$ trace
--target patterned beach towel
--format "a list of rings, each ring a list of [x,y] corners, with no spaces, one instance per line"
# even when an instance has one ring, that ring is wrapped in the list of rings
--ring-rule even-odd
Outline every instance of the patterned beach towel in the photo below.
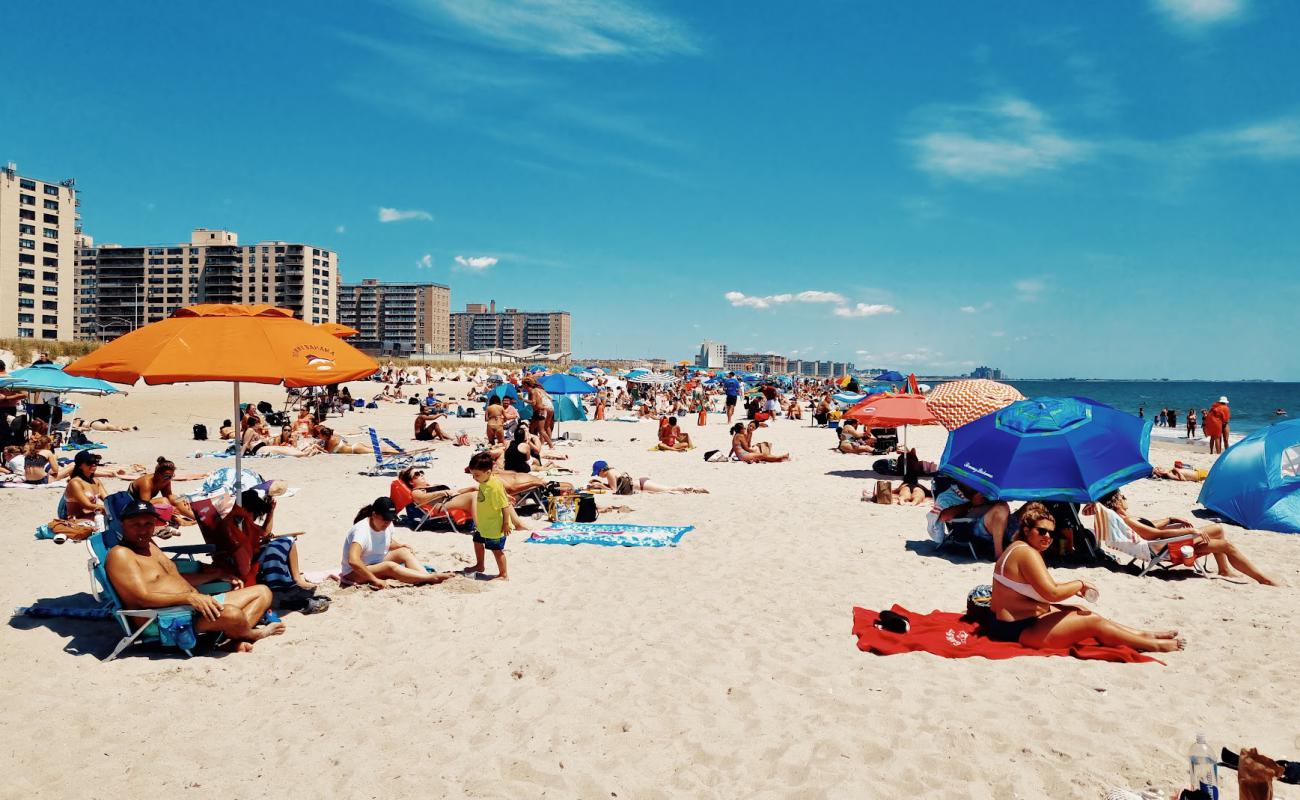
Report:
[[[556,522],[544,529],[532,531],[528,541],[533,543],[554,544],[594,544],[608,546],[649,547],[674,547],[685,534],[693,530],[695,526],[652,526],[627,524],[618,522],[600,523],[564,523]]]

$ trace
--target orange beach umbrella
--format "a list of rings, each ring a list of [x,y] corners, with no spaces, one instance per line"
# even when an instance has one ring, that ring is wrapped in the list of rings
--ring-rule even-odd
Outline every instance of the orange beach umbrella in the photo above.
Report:
[[[854,418],[868,427],[904,427],[904,447],[906,447],[906,426],[914,424],[922,425],[937,424],[937,420],[927,407],[925,397],[919,394],[896,394],[889,391],[868,396],[845,412],[844,418]]]
[[[377,361],[319,327],[295,318],[290,310],[264,305],[205,304],[180,308],[167,318],[141,327],[110,342],[68,365],[65,372],[129,385],[141,380],[150,385],[190,382],[228,381],[234,384],[234,419],[239,419],[239,387],[242,382],[300,387],[324,385],[367,377],[378,369]],[[243,438],[236,447],[236,475],[239,475]]]
[[[333,322],[322,322],[316,324],[316,327],[328,333],[333,336],[344,339],[359,335],[360,331],[344,324]]]

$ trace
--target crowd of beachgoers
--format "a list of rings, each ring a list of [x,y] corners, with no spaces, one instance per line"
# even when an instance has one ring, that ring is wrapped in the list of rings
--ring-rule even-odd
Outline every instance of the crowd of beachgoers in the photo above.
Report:
[[[768,465],[792,460],[776,443],[779,422],[833,428],[833,448],[848,456],[867,456],[879,478],[861,493],[866,501],[926,508],[936,544],[944,544],[960,523],[969,528],[963,542],[977,558],[981,550],[994,561],[984,627],[989,638],[1052,649],[1088,640],[1146,651],[1172,651],[1186,644],[1176,630],[1139,630],[1110,620],[1070,600],[1096,598],[1092,580],[1055,581],[1048,564],[1096,557],[1099,529],[1122,552],[1177,539],[1190,564],[1208,557],[1220,576],[1274,584],[1218,523],[1199,524],[1185,516],[1148,520],[1116,488],[1092,504],[1028,501],[1018,508],[938,472],[938,466],[898,442],[898,426],[872,427],[851,416],[842,397],[857,397],[857,380],[815,381],[687,372],[638,380],[598,371],[583,373],[581,393],[563,392],[582,419],[656,422],[655,450],[678,453],[696,449],[715,426],[723,426],[729,441],[703,454],[706,460]],[[527,531],[555,497],[587,495],[596,513],[617,514],[625,507],[593,502],[598,495],[707,494],[709,489],[631,473],[600,458],[588,470],[570,468],[557,431],[557,400],[545,387],[546,371],[460,370],[452,372],[382,365],[361,398],[344,384],[290,392],[290,407],[278,411],[266,401],[244,404],[239,420],[225,419],[214,434],[244,458],[349,455],[385,460],[395,473],[388,496],[363,499],[347,531],[336,579],[342,586],[438,585],[453,575],[425,568],[413,550],[394,537],[394,527],[441,521],[472,536],[475,563],[462,572],[483,576],[492,552],[496,578],[509,578],[506,544],[511,533]],[[274,532],[277,497],[285,488],[273,480],[245,486],[242,474],[225,470],[214,484],[209,473],[181,473],[165,454],[150,466],[105,464],[87,434],[136,429],[107,419],[60,421],[53,402],[20,407],[29,398],[13,392],[3,395],[6,439],[3,468],[10,483],[62,486],[58,515],[43,526],[56,542],[108,536],[104,573],[125,608],[144,609],[189,605],[197,612],[196,630],[221,632],[239,647],[285,630],[272,609],[321,612],[329,603],[302,571],[293,538]],[[411,410],[410,448],[362,429],[341,434],[356,413],[383,404],[408,404]],[[211,562],[183,573],[155,544],[197,524],[217,547]],[[420,456],[445,442],[463,449],[467,482],[459,488],[429,481]],[[1157,478],[1200,481],[1206,472],[1179,463],[1154,468]],[[482,436],[451,435],[449,421],[482,420]],[[1222,397],[1210,419],[1226,432],[1226,401]],[[65,439],[76,455],[60,459],[52,435]],[[465,401],[453,405],[443,389],[458,383]],[[184,492],[184,481],[204,481],[196,491]],[[109,490],[108,481],[125,481],[123,491]]]

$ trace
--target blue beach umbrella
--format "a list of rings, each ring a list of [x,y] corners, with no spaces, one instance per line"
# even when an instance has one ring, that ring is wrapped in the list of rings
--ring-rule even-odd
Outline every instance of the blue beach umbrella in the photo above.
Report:
[[[881,382],[894,383],[906,380],[906,377],[896,371],[888,371],[875,376],[871,379],[877,382]]]
[[[586,382],[569,374],[560,373],[546,376],[539,381],[539,385],[547,392],[554,395],[587,394],[596,393],[596,389]]]
[[[1300,420],[1290,420],[1258,430],[1229,447],[1214,464],[1203,484],[1199,498],[1200,503],[1249,528],[1289,533],[1300,533]]]
[[[1093,501],[1128,483],[1152,474],[1148,458],[1151,422],[1088,399],[1043,397],[1019,401],[951,431],[941,462],[940,471],[992,498],[1007,500],[1051,500],[1081,503]]]
[[[118,393],[120,390],[105,380],[68,374],[59,366],[51,364],[41,364],[14,371],[5,378],[0,380],[0,387],[22,391],[55,393],[53,394],[72,393],[103,395]]]

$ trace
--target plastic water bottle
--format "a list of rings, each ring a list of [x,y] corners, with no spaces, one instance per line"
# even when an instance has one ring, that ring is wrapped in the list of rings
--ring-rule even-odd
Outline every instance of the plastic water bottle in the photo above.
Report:
[[[104,532],[106,529],[106,522],[105,515],[101,512],[95,514],[94,521],[97,532]]]
[[[1217,769],[1217,761],[1207,743],[1205,733],[1198,733],[1195,742],[1189,752],[1191,788],[1201,790],[1211,800],[1217,800],[1220,796]]]

